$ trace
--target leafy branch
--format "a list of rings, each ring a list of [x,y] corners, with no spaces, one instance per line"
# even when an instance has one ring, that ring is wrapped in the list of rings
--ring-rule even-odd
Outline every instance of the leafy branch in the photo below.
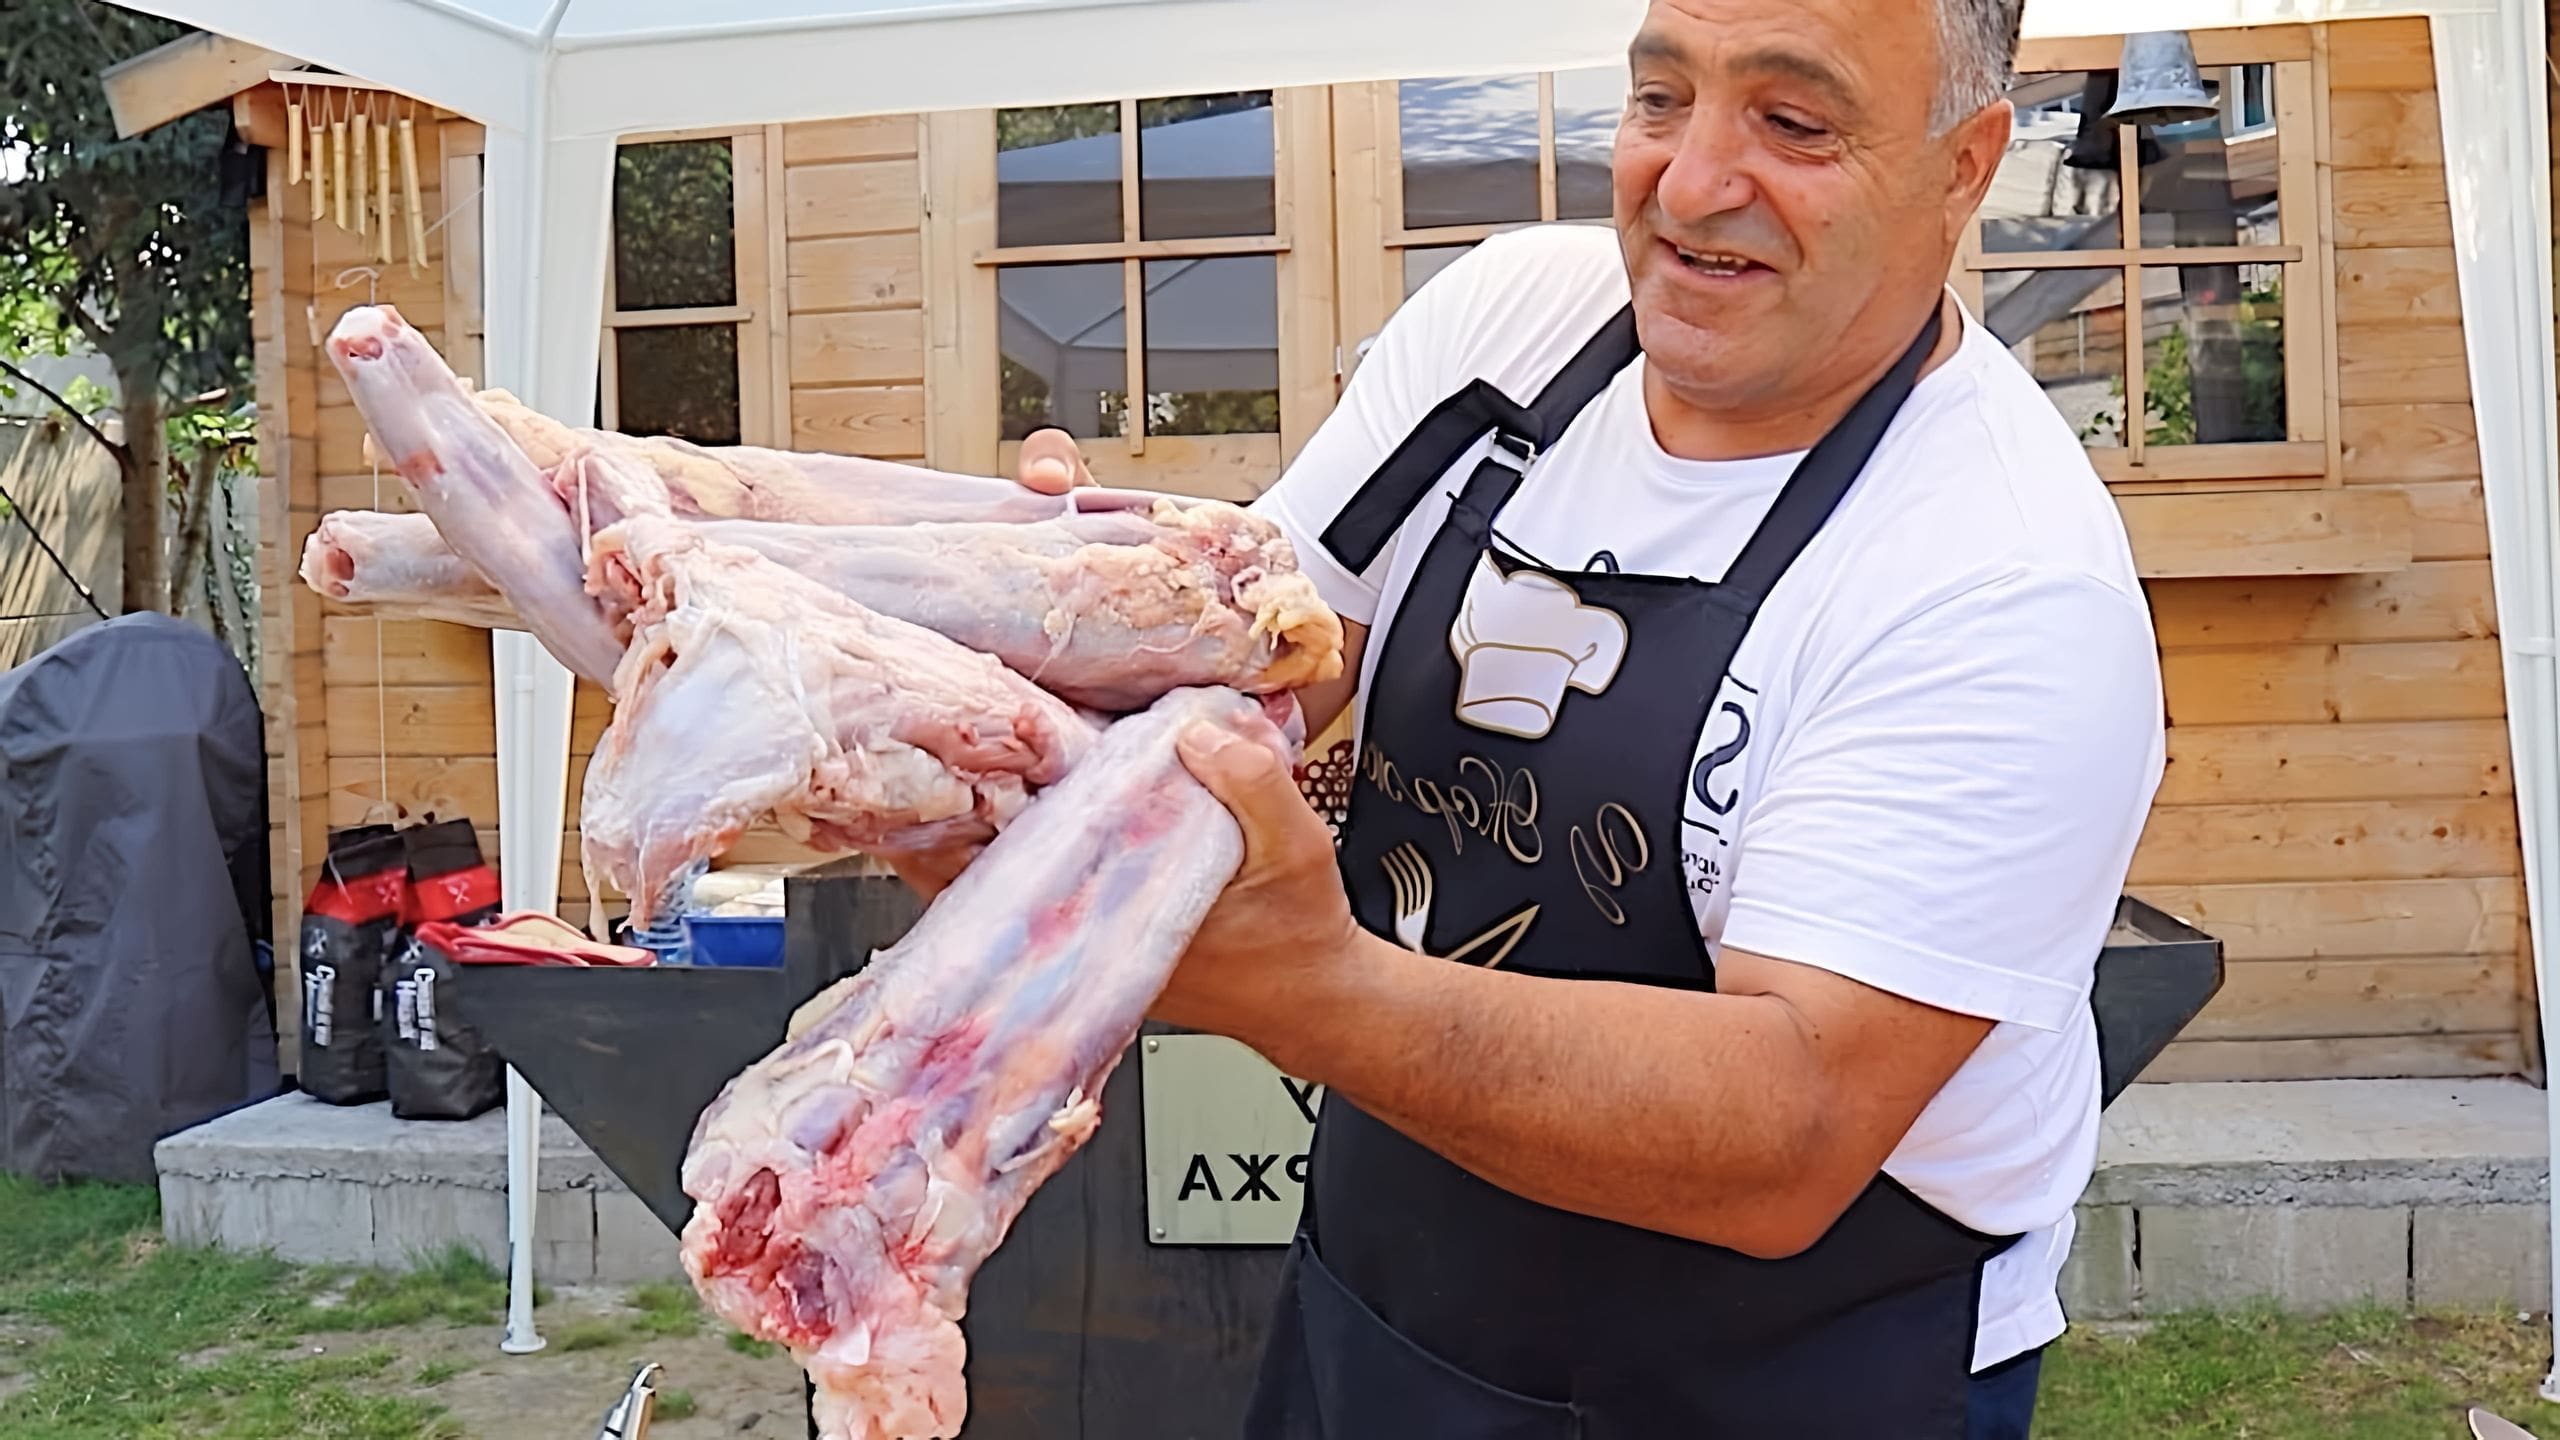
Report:
[[[3,356],[0,356],[0,371],[5,371],[18,382],[36,391],[82,428],[113,456],[120,460],[128,454],[126,447],[110,438],[86,413],[66,398]]]

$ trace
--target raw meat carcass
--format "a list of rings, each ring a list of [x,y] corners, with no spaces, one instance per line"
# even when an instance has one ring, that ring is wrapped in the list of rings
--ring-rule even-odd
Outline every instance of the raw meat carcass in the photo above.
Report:
[[[1229,690],[1184,689],[1111,726],[1081,763],[993,842],[900,941],[795,1014],[785,1044],[732,1081],[699,1119],[682,1175],[697,1208],[683,1233],[682,1260],[707,1304],[741,1331],[788,1347],[815,1380],[820,1433],[829,1440],[924,1440],[957,1435],[967,1412],[962,1319],[972,1278],[1037,1189],[1096,1129],[1102,1088],[1242,854],[1242,837],[1230,813],[1189,774],[1174,749],[1178,732],[1199,721],[1225,726],[1293,762],[1304,735],[1288,699],[1258,703]]]
[[[482,410],[510,436],[537,467],[549,471],[578,450],[600,451],[650,470],[667,487],[676,513],[706,518],[758,519],[813,524],[875,525],[943,521],[1028,521],[1087,511],[1146,507],[1155,498],[1147,493],[1086,487],[1064,497],[1042,494],[1012,482],[860,457],[783,451],[751,446],[706,447],[669,436],[644,437],[562,423],[523,404],[505,390],[491,389],[473,397]]]
[[[1154,508],[1070,515],[1038,522],[825,526],[742,521],[689,521],[716,543],[750,549],[880,614],[921,625],[994,658],[1074,703],[1114,712],[1136,710],[1172,688],[1213,684],[1266,694],[1334,678],[1341,665],[1342,627],[1298,568],[1290,542],[1270,522],[1228,504],[1161,498]],[[426,518],[337,512],[307,545],[304,576],[337,599],[372,603],[384,613],[506,626],[504,600],[468,567],[450,560]],[[572,451],[554,473],[576,523],[603,531],[589,545],[588,592],[603,599],[617,627],[626,624],[637,590],[611,538],[626,514],[669,512],[654,477],[611,455]]]
[[[389,305],[348,310],[333,330],[325,349],[345,381],[373,439],[381,444],[442,537],[465,562],[505,596],[514,615],[570,672],[608,684],[623,648],[601,602],[585,592],[582,538],[545,476],[462,386],[430,344]]]
[[[386,617],[427,619],[487,628],[523,628],[524,624],[493,585],[443,543],[428,515],[340,510],[324,516],[307,539],[300,575],[308,586],[333,600],[371,607]]]
[[[617,710],[586,772],[580,831],[587,872],[632,898],[632,924],[648,924],[668,886],[695,860],[714,857],[768,813],[803,844],[881,854],[938,850],[991,836],[1020,813],[1032,790],[1062,778],[1092,741],[1096,727],[1064,702],[995,661],[920,627],[876,614],[745,548],[714,543],[693,525],[645,514],[623,521],[606,538],[638,586],[632,640],[614,680]]]

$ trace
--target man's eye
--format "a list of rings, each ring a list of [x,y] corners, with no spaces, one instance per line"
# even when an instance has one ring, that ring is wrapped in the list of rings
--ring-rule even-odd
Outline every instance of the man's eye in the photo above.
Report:
[[[1770,115],[1769,123],[1791,138],[1801,140],[1819,138],[1827,132],[1819,127],[1782,115]]]
[[[1677,102],[1666,92],[1654,91],[1643,91],[1636,94],[1634,104],[1639,113],[1651,115],[1661,115],[1675,108]]]

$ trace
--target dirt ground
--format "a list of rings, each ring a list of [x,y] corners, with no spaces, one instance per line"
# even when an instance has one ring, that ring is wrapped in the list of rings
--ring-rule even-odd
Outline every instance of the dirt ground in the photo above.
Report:
[[[618,1323],[631,1313],[623,1289],[583,1288],[552,1290],[536,1321],[547,1347],[529,1356],[502,1353],[499,1328],[435,1322],[392,1330],[313,1334],[297,1340],[299,1354],[359,1353],[388,1345],[398,1358],[357,1388],[407,1396],[443,1407],[458,1435],[473,1440],[593,1440],[602,1421],[642,1364],[656,1362],[660,1412],[648,1431],[649,1440],[705,1440],[718,1435],[754,1440],[805,1440],[801,1371],[786,1355],[754,1356],[733,1349],[721,1327],[707,1323],[694,1335],[652,1335]]]

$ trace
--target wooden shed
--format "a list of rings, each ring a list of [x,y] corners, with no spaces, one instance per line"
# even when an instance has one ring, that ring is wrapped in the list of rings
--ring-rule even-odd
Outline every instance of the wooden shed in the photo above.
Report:
[[[2100,123],[2117,39],[2030,41],[2021,60],[2018,137],[1954,282],[2078,425],[2121,504],[2155,608],[2167,685],[2170,768],[2128,888],[2226,942],[2227,987],[2148,1079],[2536,1075],[2541,1067],[2502,674],[2428,22],[2418,18],[2196,32],[2195,49],[2222,102],[2220,120],[2137,136]],[[699,440],[845,452],[1000,474],[1030,425],[1068,425],[1106,481],[1243,500],[1270,484],[1328,411],[1365,338],[1446,259],[1505,226],[1604,219],[1619,74],[1608,70],[1388,82],[629,137],[618,164],[598,424]],[[250,140],[269,147],[267,196],[253,211],[259,386],[266,408],[262,555],[279,933],[288,935],[331,828],[389,814],[498,815],[488,635],[435,623],[380,623],[325,603],[294,576],[310,528],[330,509],[409,507],[400,481],[367,465],[359,419],[317,343],[349,305],[392,302],[466,374],[478,373],[480,127],[359,84],[283,86],[232,55],[228,71],[193,58],[195,86],[225,84]],[[321,215],[288,176],[286,106],[414,121],[423,252],[396,200],[392,244]],[[607,706],[582,685],[574,725],[569,817]],[[572,921],[591,904],[570,835],[560,894]],[[750,835],[732,861],[795,859],[780,835]]]

